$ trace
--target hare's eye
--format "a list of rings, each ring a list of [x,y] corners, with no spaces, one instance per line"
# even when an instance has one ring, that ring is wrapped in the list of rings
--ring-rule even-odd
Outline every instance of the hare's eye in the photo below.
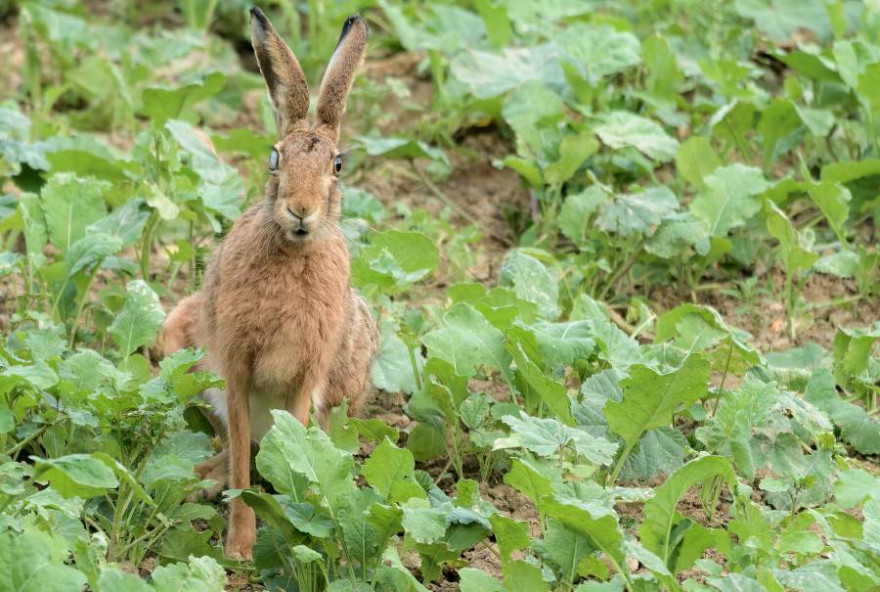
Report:
[[[273,148],[270,154],[269,163],[269,171],[276,171],[278,166],[279,158],[279,154],[277,150]]]
[[[339,174],[341,170],[342,166],[342,157],[340,156],[336,156],[333,162],[333,166],[334,174]]]

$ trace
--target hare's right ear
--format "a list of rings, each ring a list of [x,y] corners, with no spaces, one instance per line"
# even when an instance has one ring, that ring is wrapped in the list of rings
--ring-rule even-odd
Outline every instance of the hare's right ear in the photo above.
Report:
[[[309,110],[309,94],[307,81],[299,63],[290,49],[278,34],[266,16],[257,6],[250,8],[252,43],[259,67],[267,86],[270,99],[275,109],[279,135],[284,138],[299,125],[304,124]]]

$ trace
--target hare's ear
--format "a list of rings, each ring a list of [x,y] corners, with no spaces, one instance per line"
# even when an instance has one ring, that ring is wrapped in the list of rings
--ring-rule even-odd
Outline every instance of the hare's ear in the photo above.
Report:
[[[338,138],[340,123],[346,107],[347,98],[355,77],[356,71],[363,59],[368,36],[368,27],[359,15],[348,17],[343,27],[340,37],[321,84],[320,95],[317,107],[318,123],[329,130],[334,139]]]
[[[307,81],[299,63],[290,49],[278,34],[264,13],[257,7],[250,8],[252,43],[260,70],[266,83],[270,99],[275,109],[279,135],[283,137],[288,134],[307,117],[309,106],[309,94]]]

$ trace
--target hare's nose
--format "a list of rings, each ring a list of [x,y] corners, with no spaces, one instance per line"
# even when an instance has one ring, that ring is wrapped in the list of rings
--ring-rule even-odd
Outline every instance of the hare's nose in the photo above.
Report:
[[[289,215],[293,218],[300,221],[300,223],[302,223],[304,216],[301,215],[296,213],[290,206],[287,206],[286,209]]]

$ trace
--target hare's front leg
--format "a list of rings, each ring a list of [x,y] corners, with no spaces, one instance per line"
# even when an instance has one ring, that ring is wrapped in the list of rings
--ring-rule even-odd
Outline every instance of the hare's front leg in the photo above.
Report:
[[[226,372],[227,382],[227,401],[230,471],[230,483],[232,488],[245,489],[251,487],[250,470],[250,422],[248,397],[250,381],[250,371],[242,365],[238,365],[230,372]],[[256,522],[253,510],[240,498],[234,498],[230,506],[229,526],[225,551],[228,558],[240,560],[250,560],[256,536]]]

